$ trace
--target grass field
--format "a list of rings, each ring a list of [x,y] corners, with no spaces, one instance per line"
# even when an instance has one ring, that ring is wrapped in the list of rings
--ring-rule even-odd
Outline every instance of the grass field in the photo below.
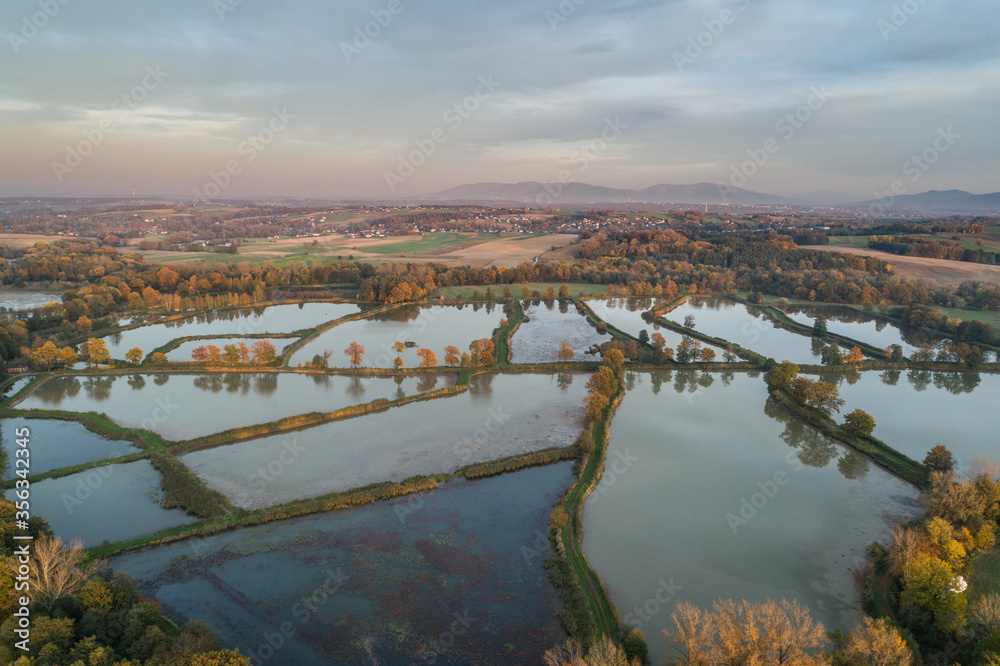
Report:
[[[964,321],[980,321],[995,326],[1000,326],[1000,312],[967,310],[954,308],[934,307],[950,317]]]
[[[368,247],[359,246],[358,251],[375,254],[393,254],[397,253],[412,254],[417,254],[434,252],[448,248],[458,248],[469,243],[480,243],[498,238],[496,234],[469,234],[454,232],[440,232],[438,233],[428,233],[421,236],[414,236],[412,240],[404,240],[394,243],[375,245]]]
[[[863,248],[867,247],[867,236],[831,236],[829,239],[829,246],[850,246]]]
[[[991,593],[1000,593],[1000,548],[990,553],[975,558],[972,562],[972,573],[969,580],[970,588],[970,600]]]

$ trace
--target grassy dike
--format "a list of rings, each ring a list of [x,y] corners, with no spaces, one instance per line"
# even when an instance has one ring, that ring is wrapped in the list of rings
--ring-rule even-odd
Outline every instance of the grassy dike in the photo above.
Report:
[[[816,410],[797,404],[784,390],[769,390],[772,399],[793,416],[807,423],[832,438],[868,456],[877,464],[893,474],[923,490],[927,490],[929,486],[927,471],[925,467],[875,437],[854,435],[846,430],[831,418]]]
[[[327,331],[339,325],[389,311],[413,303],[400,303],[396,304],[385,304],[368,310],[362,309],[360,312],[344,316],[326,323],[313,329],[309,329],[297,332],[303,336],[297,341],[286,347],[278,362],[278,367],[287,367],[290,360],[297,351]]]
[[[410,403],[446,397],[467,391],[470,373],[459,377],[457,384],[434,391],[407,396],[396,400],[380,398],[370,402],[346,407],[330,412],[314,412],[290,416],[268,423],[239,427],[205,436],[172,444],[169,448],[173,454],[199,449],[265,436],[285,431],[294,430],[371,413],[380,412]]]
[[[520,299],[512,299],[511,301],[514,305],[515,311],[515,315],[508,323],[505,329],[501,331],[495,343],[496,363],[501,367],[509,367],[512,354],[511,339],[525,318],[522,305]]]
[[[160,353],[165,354],[188,342],[204,340],[206,344],[211,344],[213,340],[231,339],[254,340],[300,338],[305,335],[311,334],[314,329],[304,329],[304,330],[287,333],[269,333],[241,335],[237,334],[222,334],[202,336],[187,336],[173,339],[148,353],[142,365],[146,365],[153,354]],[[287,343],[293,345],[297,340]]]
[[[885,358],[884,351],[867,343],[828,331],[821,336],[825,340],[836,343],[847,350],[857,346],[864,353],[870,357],[880,360]],[[806,336],[813,336],[813,328],[797,322],[788,317],[783,311],[772,305],[759,305],[755,307],[762,307],[767,315],[784,329]]]
[[[656,316],[651,320],[663,327],[678,333],[724,349],[731,347],[734,353],[746,359],[752,365],[756,367],[762,367],[765,359],[760,354],[724,339],[714,337],[693,329],[689,329],[678,323],[661,316]]]
[[[236,509],[227,515],[169,529],[150,535],[120,542],[93,547],[87,551],[91,559],[113,556],[131,550],[209,536],[230,530],[353,507],[361,506],[436,489],[440,483],[461,478],[472,480],[578,458],[578,447],[574,446],[547,449],[487,462],[468,465],[452,473],[412,478],[399,483],[383,482],[349,490],[331,493],[314,498],[293,501],[273,507],[251,511]]]
[[[550,528],[550,539],[554,553],[547,563],[553,581],[562,594],[565,606],[562,617],[568,633],[587,647],[601,634],[618,639],[623,632],[618,616],[598,576],[590,567],[582,548],[582,513],[585,500],[601,478],[605,461],[611,419],[625,392],[620,388],[597,422],[593,424],[593,450],[582,459],[577,480],[554,510],[550,526],[558,521],[560,516],[565,516],[565,526]]]

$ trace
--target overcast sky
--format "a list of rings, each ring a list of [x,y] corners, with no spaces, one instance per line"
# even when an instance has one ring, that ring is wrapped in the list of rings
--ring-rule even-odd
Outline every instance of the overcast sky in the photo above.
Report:
[[[138,194],[190,195],[195,189],[223,197],[266,196],[375,197],[429,193],[464,183],[572,180],[607,186],[641,188],[660,183],[720,182],[783,195],[830,189],[869,199],[899,179],[909,193],[956,188],[982,193],[1000,191],[1000,13],[995,0],[689,0],[437,0],[322,1],[318,0],[4,0],[0,8],[0,195],[126,195],[134,182]],[[910,161],[926,153],[930,165]]]

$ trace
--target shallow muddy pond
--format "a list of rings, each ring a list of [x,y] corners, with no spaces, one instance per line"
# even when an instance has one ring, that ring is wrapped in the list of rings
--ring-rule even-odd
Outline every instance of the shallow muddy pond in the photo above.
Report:
[[[427,306],[407,305],[364,319],[347,322],[330,329],[295,352],[290,361],[291,366],[310,363],[314,356],[328,350],[333,351],[328,364],[332,367],[349,367],[349,359],[343,352],[353,342],[357,342],[366,348],[361,367],[392,368],[397,354],[391,347],[395,342],[412,343],[401,354],[405,367],[417,367],[421,360],[416,354],[418,348],[429,348],[435,353],[439,365],[444,365],[445,346],[453,346],[466,353],[472,340],[490,337],[504,315],[502,308],[494,304],[483,305],[477,304],[462,306]]]
[[[42,292],[11,290],[0,290],[0,311],[23,311],[30,310],[44,306],[51,302],[62,304],[62,292]]]
[[[402,481],[413,476],[453,471],[465,465],[573,443],[583,424],[583,402],[587,374],[557,375],[476,375],[465,393],[424,401],[292,432],[288,432],[189,453],[179,458],[209,486],[227,495],[235,504],[247,508],[269,506],[384,481]]]
[[[967,467],[972,458],[980,454],[997,458],[996,432],[1000,431],[1000,412],[996,408],[997,397],[1000,393],[1000,374],[956,372],[905,371],[865,372],[848,374],[830,373],[822,376],[837,385],[846,403],[836,420],[842,421],[844,415],[859,407],[874,417],[876,425],[873,435],[918,462],[923,461],[928,451],[938,444],[944,445],[953,453],[960,468]]]
[[[192,340],[183,343],[176,348],[166,353],[169,362],[192,362],[192,351],[199,347],[213,345],[222,350],[225,345],[243,342],[249,347],[261,340],[266,340],[273,345],[279,358],[286,347],[298,339],[293,337],[273,338],[262,338],[258,339],[250,338],[233,337],[229,338],[215,338]]]
[[[768,402],[763,379],[745,374],[679,377],[677,373],[639,374],[612,423],[606,469],[602,481],[588,499],[584,510],[584,549],[592,567],[602,576],[624,620],[641,628],[648,640],[654,665],[668,652],[661,636],[677,601],[688,601],[706,609],[717,598],[764,600],[799,599],[828,630],[849,629],[861,616],[861,598],[852,581],[852,569],[864,560],[866,547],[874,540],[887,538],[893,524],[916,513],[917,490],[870,463],[867,459],[834,443]]]
[[[798,334],[779,327],[758,308],[720,298],[698,298],[688,300],[676,308],[663,314],[663,317],[683,325],[687,316],[694,316],[693,330],[714,337],[723,339],[776,361],[789,360],[798,363],[819,363],[824,342],[820,339]]]
[[[511,363],[541,363],[557,361],[559,345],[564,341],[569,343],[575,353],[573,361],[596,360],[598,357],[589,357],[584,354],[593,345],[598,345],[611,339],[611,334],[600,334],[576,308],[573,304],[567,301],[537,301],[531,302],[525,301],[524,313],[530,320],[520,324],[511,341]]]
[[[87,547],[97,546],[105,541],[114,542],[151,534],[161,530],[195,521],[195,518],[178,509],[165,510],[160,504],[162,495],[160,474],[147,459],[130,463],[111,465],[81,472],[64,477],[40,481],[31,485],[31,502],[32,514],[44,518],[56,534],[66,542],[80,538]],[[7,491],[6,496],[11,499],[13,491]]]
[[[315,515],[126,554],[115,559],[111,566],[134,577],[142,594],[155,597],[175,620],[197,619],[212,625],[222,645],[238,647],[251,661],[295,665],[368,664],[407,666],[411,664],[540,663],[542,652],[566,638],[555,616],[561,605],[543,565],[548,513],[572,480],[569,462],[472,482],[452,481],[432,492],[349,510]]]
[[[407,377],[351,377],[315,374],[232,372],[197,374],[143,374],[97,377],[55,377],[40,385],[16,407],[26,409],[56,409],[80,412],[103,412],[122,426],[147,428],[170,440],[185,440],[237,427],[270,422],[284,417],[316,411],[329,412],[345,407],[370,402],[380,398],[395,399],[452,385],[458,378],[454,375]]]
[[[7,469],[3,478],[13,478],[15,453],[18,448],[16,430],[28,427],[30,474],[41,474],[52,470],[94,461],[129,455],[141,451],[129,441],[108,440],[88,430],[78,422],[47,419],[8,418],[0,421],[0,438],[7,457]]]
[[[788,317],[799,323],[812,327],[819,315],[826,317],[827,331],[867,343],[879,349],[884,349],[891,345],[896,344],[902,348],[904,356],[908,357],[923,344],[938,345],[942,339],[914,329],[904,329],[893,323],[849,310],[824,308],[820,309],[803,309],[789,308],[786,313]]]
[[[361,311],[354,303],[302,303],[222,311],[191,316],[160,324],[153,324],[132,329],[104,338],[112,358],[123,359],[126,351],[137,346],[147,354],[177,338],[186,337],[231,334],[235,336],[268,333],[290,333],[294,331],[313,328],[325,323]]]

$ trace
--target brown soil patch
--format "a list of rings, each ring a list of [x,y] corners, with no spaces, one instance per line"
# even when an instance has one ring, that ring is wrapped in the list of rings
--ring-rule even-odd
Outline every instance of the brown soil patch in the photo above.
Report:
[[[1000,267],[940,259],[901,256],[877,250],[847,246],[801,246],[805,249],[809,249],[877,257],[890,263],[897,274],[904,278],[913,280],[922,279],[942,285],[956,286],[965,281],[974,280],[1000,285]]]

